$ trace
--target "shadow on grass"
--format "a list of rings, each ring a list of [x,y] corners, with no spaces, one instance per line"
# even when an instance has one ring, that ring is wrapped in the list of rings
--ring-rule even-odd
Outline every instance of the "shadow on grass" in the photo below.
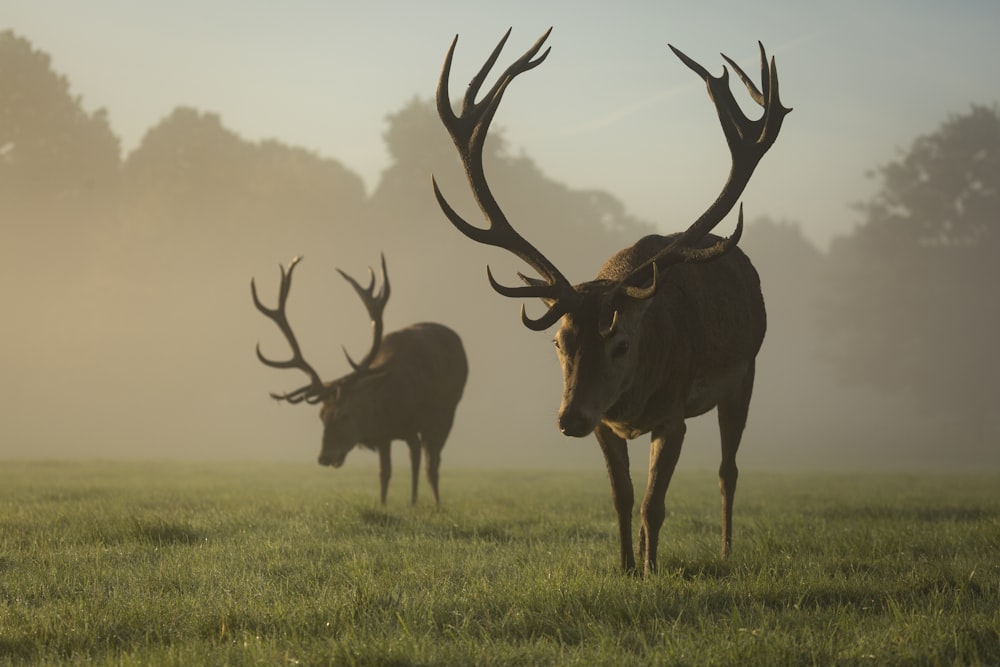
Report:
[[[672,574],[686,581],[697,580],[723,580],[731,577],[736,569],[732,561],[725,561],[718,558],[692,561],[673,558],[669,558],[664,561],[662,559],[659,564],[659,571],[664,574]]]
[[[493,544],[508,544],[514,541],[515,538],[509,527],[495,523],[486,523],[481,525],[465,526],[454,526],[447,533],[452,539],[475,542],[485,542]]]
[[[204,539],[202,533],[183,522],[177,522],[158,519],[140,519],[135,520],[133,527],[133,532],[138,541],[157,545],[180,544],[192,544],[200,542]]]
[[[358,510],[358,518],[363,525],[385,529],[397,529],[402,526],[403,520],[399,517],[390,513],[386,510],[367,507]]]
[[[879,520],[936,523],[961,522],[959,523],[975,522],[1000,518],[1000,514],[995,510],[978,507],[905,507],[864,506],[860,507],[831,507],[818,511],[819,516],[828,520],[847,521]]]
[[[39,642],[23,637],[15,637],[7,638],[0,636],[0,656],[13,664],[32,664],[39,661],[40,657],[39,653]]]
[[[90,502],[104,500],[110,496],[110,490],[102,488],[79,488],[75,489],[60,489],[48,490],[38,495],[38,501],[60,505],[67,504],[84,504]]]
[[[157,546],[178,545],[189,545],[202,542],[207,536],[184,521],[174,521],[156,517],[135,517],[129,522],[105,524],[97,526],[97,540],[108,546],[135,543]]]

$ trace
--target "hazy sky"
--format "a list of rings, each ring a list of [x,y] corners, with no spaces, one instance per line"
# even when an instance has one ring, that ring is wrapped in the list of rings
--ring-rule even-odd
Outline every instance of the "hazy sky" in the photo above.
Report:
[[[370,190],[389,161],[382,138],[387,116],[415,97],[431,97],[450,40],[459,34],[452,92],[459,93],[508,26],[515,28],[497,70],[519,55],[550,25],[552,54],[543,66],[522,76],[509,90],[494,126],[503,127],[513,149],[530,155],[547,175],[572,187],[605,189],[625,201],[630,211],[671,231],[687,225],[714,198],[728,170],[728,157],[718,123],[702,84],[666,48],[669,41],[715,73],[721,70],[720,50],[756,74],[756,40],[777,57],[783,101],[794,110],[744,198],[749,220],[760,214],[800,222],[808,235],[820,245],[858,222],[850,206],[874,190],[865,172],[898,156],[917,136],[935,131],[950,114],[965,113],[973,103],[993,105],[1000,99],[1000,4],[994,0],[901,0],[807,3],[776,0],[745,2],[490,2],[332,2],[328,0],[173,0],[169,3],[128,0],[0,0],[0,27],[9,28],[52,56],[54,69],[66,75],[87,109],[105,107],[126,152],[178,104],[218,113],[228,127],[249,140],[272,138],[335,158],[363,176]]]

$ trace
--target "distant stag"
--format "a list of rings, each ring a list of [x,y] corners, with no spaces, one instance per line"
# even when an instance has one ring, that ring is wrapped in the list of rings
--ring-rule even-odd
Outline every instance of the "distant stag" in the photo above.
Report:
[[[538,332],[562,320],[554,340],[563,375],[563,394],[558,416],[558,428],[567,436],[582,437],[594,432],[606,459],[619,526],[621,567],[628,572],[637,572],[631,537],[631,514],[634,500],[626,440],[652,433],[647,489],[642,502],[638,546],[645,574],[656,570],[659,531],[665,517],[665,495],[680,452],[686,428],[685,419],[718,408],[722,458],[719,474],[722,503],[722,557],[731,552],[733,500],[737,482],[736,456],[746,421],[754,378],[755,360],[765,334],[765,311],[758,275],[746,255],[736,246],[742,231],[742,206],[734,234],[724,239],[709,233],[735,205],[760,159],[775,141],[787,109],[780,104],[775,62],[768,63],[761,44],[762,92],[732,60],[723,56],[764,111],[761,119],[751,120],[742,113],[729,87],[726,67],[720,77],[711,76],[703,67],[672,46],[674,53],[706,82],[731,153],[732,165],[728,180],[715,202],[682,234],[647,236],[611,257],[592,281],[575,285],[510,225],[486,181],[482,156],[485,139],[504,92],[515,77],[545,61],[549,48],[536,58],[551,29],[503,73],[482,100],[475,99],[510,34],[509,30],[467,87],[459,114],[454,113],[449,94],[449,78],[457,37],[447,53],[437,92],[437,109],[458,150],[476,200],[490,226],[482,229],[469,224],[448,204],[434,181],[434,190],[444,214],[458,230],[476,242],[504,248],[539,272],[541,279],[518,274],[527,286],[511,287],[498,283],[487,266],[487,277],[494,290],[506,297],[539,297],[549,310],[535,320],[521,308],[523,325]]]
[[[383,255],[381,267],[382,288],[375,294],[375,274],[370,268],[370,282],[366,289],[343,271],[337,270],[353,287],[363,302],[371,318],[373,329],[372,347],[360,362],[355,363],[344,349],[353,372],[331,382],[323,382],[315,370],[304,359],[285,312],[293,271],[301,257],[294,258],[286,269],[282,267],[277,309],[271,309],[260,303],[253,279],[250,284],[255,307],[276,324],[287,340],[293,356],[284,362],[265,358],[257,345],[257,357],[268,367],[301,369],[310,377],[309,384],[285,394],[270,394],[276,400],[294,403],[322,404],[320,415],[324,428],[319,464],[339,468],[350,451],[358,445],[375,451],[379,454],[381,501],[385,505],[391,472],[390,444],[394,440],[404,440],[409,448],[412,471],[411,503],[416,503],[421,452],[427,455],[426,471],[435,502],[439,502],[439,470],[442,451],[452,426],[456,408],[464,389],[468,371],[466,356],[459,336],[449,328],[436,323],[419,323],[383,336],[383,310],[391,293]]]

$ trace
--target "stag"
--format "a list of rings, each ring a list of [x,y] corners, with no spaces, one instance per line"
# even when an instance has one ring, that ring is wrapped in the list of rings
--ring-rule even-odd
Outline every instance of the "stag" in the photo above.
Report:
[[[734,207],[761,158],[775,141],[787,110],[780,104],[776,66],[760,45],[762,77],[761,89],[728,57],[722,56],[744,83],[752,99],[763,108],[763,116],[753,121],[743,114],[730,89],[726,67],[718,78],[673,46],[669,48],[705,82],[715,106],[732,157],[730,174],[718,198],[685,232],[663,236],[650,235],[611,256],[593,280],[573,286],[547,258],[511,226],[487,183],[483,163],[483,145],[502,96],[515,77],[543,63],[550,49],[537,56],[552,28],[506,69],[480,101],[476,97],[511,33],[509,29],[470,83],[457,115],[449,97],[449,82],[457,35],[447,52],[435,99],[438,111],[457,148],[473,194],[487,222],[486,229],[469,224],[445,200],[436,181],[432,183],[439,205],[452,224],[473,241],[505,249],[534,269],[541,278],[518,274],[526,285],[514,288],[497,282],[487,265],[487,281],[503,297],[539,297],[548,309],[538,318],[528,316],[522,304],[521,320],[528,329],[541,331],[560,321],[554,341],[563,376],[563,391],[557,426],[566,436],[583,437],[594,432],[606,460],[619,529],[621,568],[637,574],[631,527],[634,498],[626,441],[650,432],[651,440],[647,485],[641,508],[638,549],[645,575],[656,570],[658,539],[665,514],[665,496],[686,432],[685,420],[717,408],[722,454],[718,477],[722,499],[722,558],[728,557],[732,547],[732,512],[738,474],[736,456],[747,418],[754,377],[755,359],[765,335],[765,309],[757,272],[737,244],[743,228],[742,204],[734,233],[726,239],[710,233]]]
[[[463,393],[468,371],[467,362],[460,336],[441,324],[428,322],[420,323],[383,335],[383,311],[390,295],[384,255],[381,259],[381,288],[376,294],[374,271],[369,267],[369,284],[364,288],[353,278],[339,269],[339,273],[354,289],[365,305],[372,322],[373,336],[370,349],[360,362],[355,363],[345,348],[344,352],[353,372],[326,383],[305,359],[287,318],[286,309],[294,269],[302,257],[295,257],[286,269],[282,266],[277,308],[267,308],[259,300],[255,283],[251,280],[253,302],[257,309],[276,324],[288,342],[292,355],[288,360],[276,361],[263,356],[258,342],[256,353],[259,360],[270,368],[299,368],[309,376],[309,383],[287,394],[270,393],[272,398],[290,403],[322,404],[320,415],[324,427],[319,464],[340,468],[348,453],[358,445],[377,452],[379,457],[381,502],[385,505],[391,472],[390,444],[395,440],[405,440],[409,449],[412,475],[411,504],[416,504],[421,455],[426,453],[426,474],[435,502],[439,504],[439,470],[442,451],[452,426],[457,405]]]

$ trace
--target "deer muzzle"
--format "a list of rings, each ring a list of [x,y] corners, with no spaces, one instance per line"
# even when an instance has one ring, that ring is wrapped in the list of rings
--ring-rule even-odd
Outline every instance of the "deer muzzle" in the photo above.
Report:
[[[334,468],[338,468],[342,466],[346,458],[346,454],[339,455],[322,451],[318,458],[318,464],[325,466],[330,466]]]
[[[593,432],[599,421],[599,417],[592,416],[585,411],[577,409],[565,409],[560,411],[558,418],[558,425],[560,432],[564,435],[572,437],[584,437]]]

